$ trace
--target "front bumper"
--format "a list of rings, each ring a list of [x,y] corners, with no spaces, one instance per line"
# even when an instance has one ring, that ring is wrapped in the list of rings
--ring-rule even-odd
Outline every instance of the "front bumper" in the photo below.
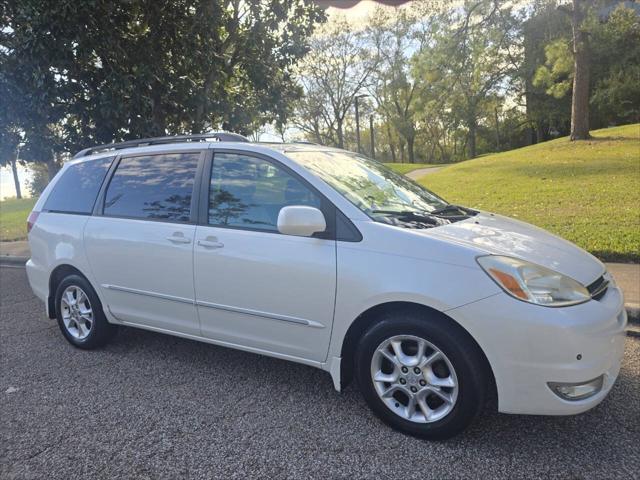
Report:
[[[623,354],[627,319],[622,292],[613,284],[601,299],[570,307],[556,308],[541,307],[516,300],[503,293],[446,312],[469,331],[482,348],[492,368],[498,392],[499,411],[506,413],[556,415],[568,415],[580,413],[594,407],[605,398],[617,378]],[[596,395],[580,400],[564,400],[550,389],[548,382],[569,383],[585,382],[604,375],[602,388]]]

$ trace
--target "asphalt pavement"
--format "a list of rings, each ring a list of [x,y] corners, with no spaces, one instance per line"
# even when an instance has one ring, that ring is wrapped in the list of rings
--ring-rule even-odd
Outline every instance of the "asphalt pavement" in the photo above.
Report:
[[[369,411],[354,385],[342,393],[335,392],[328,374],[306,366],[140,330],[122,329],[112,344],[98,351],[86,352],[74,348],[64,341],[54,321],[46,319],[43,305],[31,294],[23,267],[1,267],[0,272],[0,478],[64,479],[77,478],[348,478],[524,478],[603,479],[638,478],[640,470],[640,338],[627,337],[625,359],[618,381],[605,402],[589,412],[573,417],[512,416],[488,412],[465,433],[447,442],[426,442],[395,432],[378,421]]]

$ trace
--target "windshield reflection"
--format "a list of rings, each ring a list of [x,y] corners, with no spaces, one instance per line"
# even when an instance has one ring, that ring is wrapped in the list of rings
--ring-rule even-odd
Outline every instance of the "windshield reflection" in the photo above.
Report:
[[[401,212],[428,213],[446,206],[446,201],[403,176],[394,172],[379,162],[354,153],[339,151],[296,151],[287,153],[287,155],[314,173],[368,215],[375,219],[388,213]]]

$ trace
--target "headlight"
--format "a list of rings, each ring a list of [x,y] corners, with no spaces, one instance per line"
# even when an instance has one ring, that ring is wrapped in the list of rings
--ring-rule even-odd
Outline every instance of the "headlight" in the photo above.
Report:
[[[540,305],[554,307],[574,305],[590,300],[591,296],[585,287],[571,278],[542,266],[518,259],[504,256],[484,256],[477,258],[478,262],[485,272],[508,294],[520,300]]]

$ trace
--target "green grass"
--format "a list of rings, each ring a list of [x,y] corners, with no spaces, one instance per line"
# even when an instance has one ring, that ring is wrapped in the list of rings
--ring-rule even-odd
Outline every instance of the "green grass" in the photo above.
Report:
[[[418,169],[443,166],[439,164],[409,163],[384,163],[384,165],[401,174],[405,174]]]
[[[537,225],[573,242],[605,261],[640,261],[640,124],[592,131],[593,140],[573,142],[563,138],[528,147],[492,155],[450,166],[421,180],[422,184],[452,202],[507,215]]]
[[[37,199],[31,198],[20,199],[12,198],[6,200],[0,201],[0,241],[5,241],[22,240],[26,238],[26,220]]]

